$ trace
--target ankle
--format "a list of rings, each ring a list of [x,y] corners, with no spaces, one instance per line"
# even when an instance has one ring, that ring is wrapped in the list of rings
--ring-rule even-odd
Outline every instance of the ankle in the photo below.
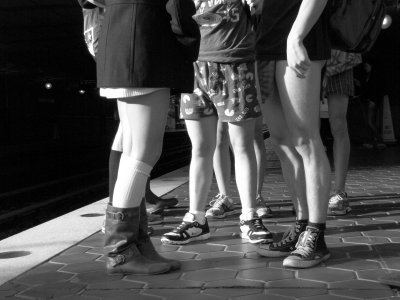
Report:
[[[318,223],[308,222],[308,227],[310,227],[318,230],[319,231],[325,231],[326,227],[326,223]]]
[[[302,219],[300,220],[296,220],[295,226],[297,227],[298,225],[299,231],[300,233],[306,230],[306,228],[308,225],[309,224],[309,220],[307,219]]]
[[[233,199],[228,196],[229,195],[224,194],[220,194],[220,198],[223,199],[229,200],[227,201],[231,204],[233,204]]]
[[[309,226],[311,225],[307,226],[307,231],[312,231],[310,232],[316,233],[315,245],[315,249],[327,249],[327,245],[326,244],[324,235],[325,231],[325,229],[319,229],[313,226]]]
[[[297,219],[296,222],[296,224],[298,224],[302,225],[307,224],[308,226],[309,220],[307,219]]]
[[[333,192],[334,196],[336,194],[342,195],[343,193],[345,195],[346,194],[345,189],[335,189]]]
[[[258,218],[258,216],[256,212],[256,208],[242,208],[242,214],[240,216],[240,220],[244,221],[248,221],[254,219],[254,218]]]
[[[201,224],[205,224],[206,220],[205,213],[204,211],[191,210],[190,209],[188,213],[194,217],[188,216],[187,218],[185,214],[184,221],[188,220],[186,221],[192,222],[196,221]]]
[[[145,197],[146,202],[150,204],[155,204],[159,199],[160,198],[156,195],[150,190],[146,190]]]

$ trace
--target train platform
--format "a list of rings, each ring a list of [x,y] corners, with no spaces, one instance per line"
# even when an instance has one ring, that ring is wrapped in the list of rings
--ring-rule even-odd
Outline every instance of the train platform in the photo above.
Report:
[[[180,169],[153,180],[151,186],[156,195],[175,196],[179,199],[179,205],[164,212],[162,224],[153,226],[155,230],[152,239],[156,249],[166,257],[181,260],[182,269],[161,275],[149,276],[107,276],[104,270],[103,235],[100,231],[107,199],[104,199],[16,235],[0,241],[0,299],[121,299],[150,300],[154,299],[193,300],[234,299],[247,300],[270,299],[282,300],[287,299],[400,299],[400,146],[392,146],[383,150],[353,149],[347,183],[347,189],[350,199],[351,212],[344,216],[328,217],[327,223],[326,240],[332,256],[329,260],[319,266],[309,269],[282,268],[282,259],[260,257],[256,252],[257,246],[247,243],[240,238],[238,222],[240,208],[237,188],[232,182],[231,189],[238,213],[221,220],[209,220],[211,235],[209,240],[182,246],[161,245],[160,237],[181,223],[182,218],[188,207],[188,167]],[[273,218],[264,219],[264,223],[277,239],[294,221],[290,195],[277,164],[270,165],[264,179],[263,195],[273,210]],[[213,181],[210,197],[217,193],[217,187]]]

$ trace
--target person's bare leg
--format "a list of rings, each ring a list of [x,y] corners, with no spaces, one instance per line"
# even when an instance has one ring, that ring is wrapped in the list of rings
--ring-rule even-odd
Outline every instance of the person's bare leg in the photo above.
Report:
[[[257,165],[257,190],[256,194],[261,196],[262,195],[262,191],[264,180],[266,164],[266,152],[262,128],[263,124],[262,121],[263,119],[264,118],[260,117],[256,119],[255,127],[254,142],[254,146]]]
[[[190,211],[204,211],[212,181],[213,167],[213,158],[216,142],[217,116],[213,116],[197,120],[186,120],[186,125],[192,145],[192,155],[189,174],[189,187]]]
[[[286,267],[301,268],[310,268],[330,258],[330,254],[325,242],[324,234],[326,227],[326,220],[329,198],[331,178],[330,165],[319,132],[319,118],[321,71],[324,61],[311,61],[306,76],[299,76],[288,66],[287,61],[277,61],[276,80],[286,121],[292,137],[292,142],[303,161],[309,217],[308,225],[298,239],[295,249],[283,261],[282,265]]]
[[[253,142],[254,142],[254,133],[255,119],[250,119],[242,122],[235,122],[229,123],[229,131],[231,143],[235,157],[235,177],[242,207],[242,213],[240,216],[240,228],[242,238],[246,238],[251,243],[272,242],[273,238],[271,233],[264,226],[261,220],[257,214],[256,199],[257,178],[256,161]]]
[[[279,97],[275,81],[275,64],[274,60],[269,62],[260,62],[261,71],[259,74],[261,88],[263,114],[270,132],[270,140],[275,152],[280,160],[282,171],[285,181],[292,196],[292,201],[296,211],[297,219],[302,220],[308,220],[308,209],[306,193],[303,163],[301,156],[297,152],[292,142],[292,138],[286,122],[282,107],[281,101]]]
[[[235,157],[235,177],[238,190],[242,205],[242,209],[246,209],[255,208],[257,181],[256,160],[253,142],[254,140],[254,134],[255,118],[244,122],[233,123],[229,123],[229,133],[232,146]]]
[[[254,145],[257,167],[257,182],[256,199],[256,203],[257,213],[260,218],[266,218],[274,216],[271,209],[267,204],[263,197],[262,192],[267,162],[266,151],[264,140],[263,131],[263,116],[256,118],[255,130]]]
[[[214,172],[216,180],[218,187],[219,193],[223,195],[229,195],[229,187],[231,179],[231,161],[229,149],[230,145],[229,137],[228,124],[225,122],[218,121],[217,133],[216,142],[216,146],[213,158],[213,164]]]
[[[192,145],[192,155],[189,173],[189,189],[190,205],[189,210],[185,215],[181,224],[175,229],[163,235],[160,241],[164,244],[186,244],[192,241],[209,239],[210,235],[207,219],[205,215],[205,207],[212,181],[213,169],[213,158],[216,142],[217,116],[212,116],[196,120],[186,120],[186,126]]]
[[[118,108],[123,134],[123,152],[113,195],[113,206],[124,208],[139,206],[141,202],[145,192],[146,183],[151,169],[160,157],[162,149],[165,127],[169,105],[169,89],[163,89],[156,92],[138,97],[126,98],[122,101],[118,101]],[[124,160],[135,169],[138,166],[140,170],[134,174],[127,175],[121,177],[121,173],[130,173],[129,168],[121,162]],[[133,178],[127,179],[130,175]],[[134,198],[132,194],[136,195]]]
[[[345,186],[350,154],[350,141],[348,131],[347,120],[346,116],[349,98],[347,95],[331,95],[328,97],[329,117],[330,126],[334,141],[333,145],[334,167],[335,178],[334,189],[335,193],[345,192]]]
[[[260,255],[268,257],[282,257],[290,254],[294,250],[301,233],[305,230],[308,223],[308,208],[306,194],[303,162],[300,155],[297,152],[292,142],[292,137],[287,125],[278,93],[275,81],[275,61],[262,61],[260,64],[260,75],[261,93],[263,102],[262,107],[266,122],[270,132],[270,139],[273,147],[280,160],[283,175],[292,197],[292,201],[296,211],[296,221],[294,225],[287,229],[280,241],[267,245],[261,245],[257,251]]]
[[[306,77],[302,78],[297,77],[295,72],[288,67],[286,61],[278,61],[276,67],[276,80],[283,109],[288,128],[291,133],[293,145],[302,158],[304,169],[309,217],[309,221],[313,223],[324,224],[326,220],[330,189],[330,167],[319,132],[319,109],[320,85],[315,83],[321,83],[321,70],[323,66],[323,61],[312,61],[311,66]]]
[[[179,269],[179,262],[169,263],[157,254],[150,241],[147,231],[147,219],[141,216],[141,208],[145,191],[146,183],[150,175],[151,170],[161,154],[163,138],[169,103],[169,89],[162,89],[150,94],[118,100],[118,109],[121,121],[123,152],[120,159],[117,178],[113,192],[112,203],[107,206],[106,212],[104,246],[104,252],[106,256],[106,269],[109,274],[130,274],[158,274],[168,272],[173,265]],[[144,241],[148,241],[148,246],[154,250],[154,255],[151,259],[143,255],[149,251],[141,251],[141,246]],[[122,261],[116,257],[125,257]]]

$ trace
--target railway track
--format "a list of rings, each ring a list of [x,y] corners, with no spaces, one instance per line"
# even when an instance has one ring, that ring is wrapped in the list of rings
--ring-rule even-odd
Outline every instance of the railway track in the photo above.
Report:
[[[16,190],[11,192],[0,194],[0,201],[2,204],[0,215],[0,239],[2,239],[52,219],[107,196],[108,188],[108,169],[101,169],[62,179],[46,182],[33,186]]]

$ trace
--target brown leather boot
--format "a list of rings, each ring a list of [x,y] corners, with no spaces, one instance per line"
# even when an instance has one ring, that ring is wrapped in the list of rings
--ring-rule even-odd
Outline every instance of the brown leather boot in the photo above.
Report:
[[[140,207],[130,208],[118,208],[108,205],[106,212],[105,235],[105,244],[104,249],[106,257],[106,269],[109,274],[138,274],[142,275],[159,274],[167,272],[171,269],[170,263],[162,262],[158,262],[147,258],[143,256],[137,247],[139,231],[140,215]]]
[[[162,256],[155,250],[154,246],[151,241],[148,234],[148,225],[147,220],[146,205],[143,199],[140,206],[140,214],[139,235],[138,240],[137,247],[142,255],[147,258],[157,262],[162,262],[167,263],[171,266],[171,270],[175,270],[179,269],[181,265],[179,261],[177,260],[168,259]]]

